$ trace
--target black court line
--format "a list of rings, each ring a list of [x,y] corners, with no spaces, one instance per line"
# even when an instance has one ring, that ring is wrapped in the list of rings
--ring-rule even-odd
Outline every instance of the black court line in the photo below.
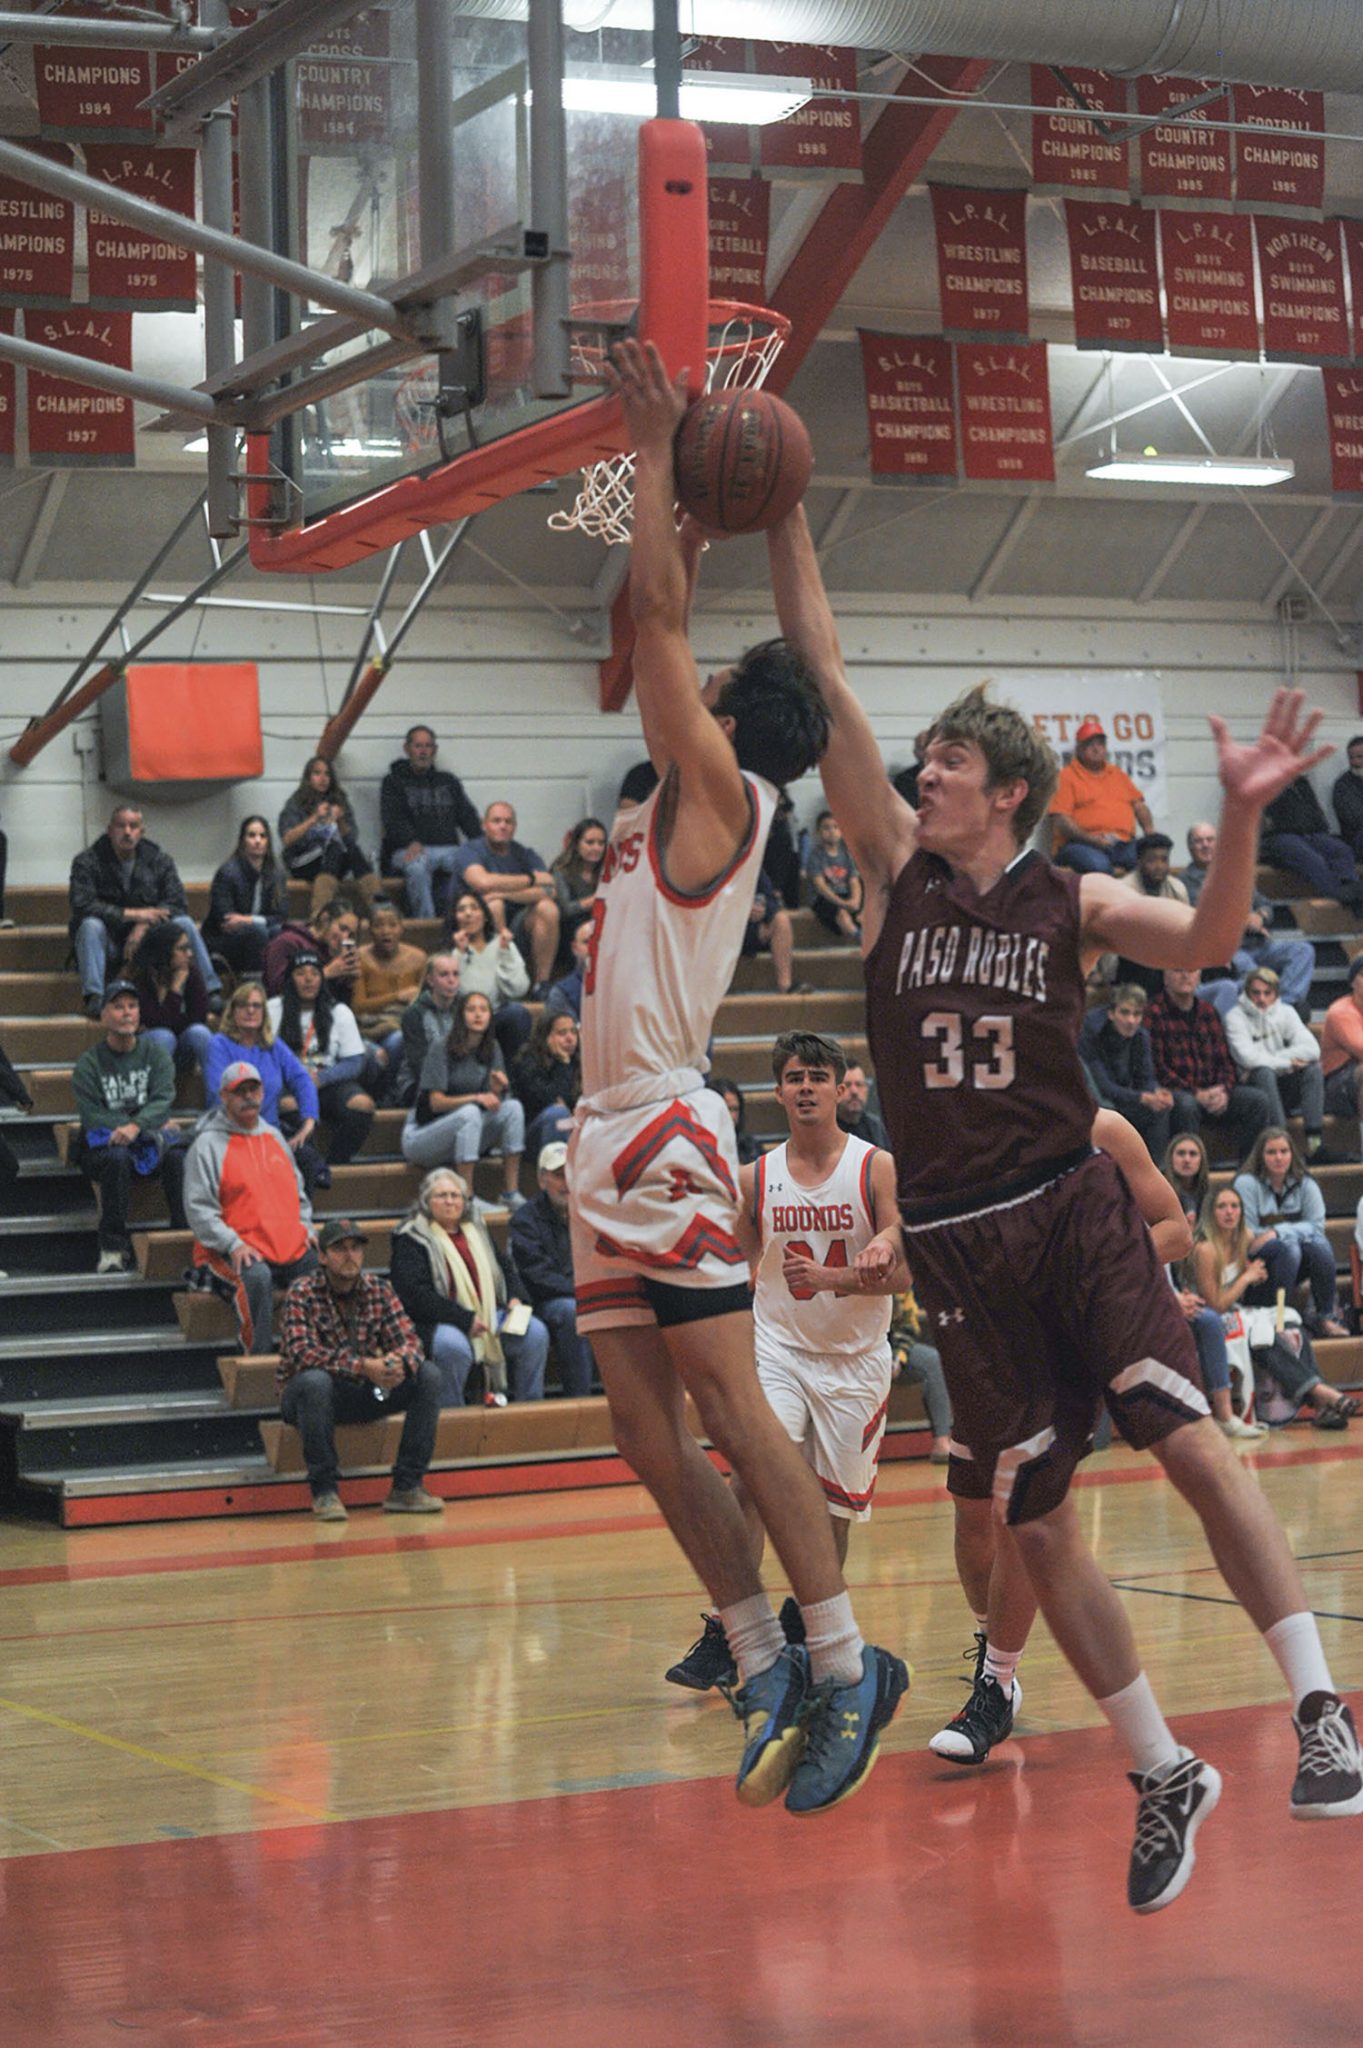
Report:
[[[1118,1590],[1204,1604],[1214,1604],[1238,1608],[1241,1604],[1232,1596],[1216,1596],[1156,1587],[1146,1584],[1115,1580],[1109,1582]],[[1310,1609],[1317,1619],[1334,1619],[1363,1625],[1363,1615],[1324,1610]]]

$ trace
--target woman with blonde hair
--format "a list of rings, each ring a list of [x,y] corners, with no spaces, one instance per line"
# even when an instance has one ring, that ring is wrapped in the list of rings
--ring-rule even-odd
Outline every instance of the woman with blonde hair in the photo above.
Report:
[[[515,1268],[502,1259],[488,1233],[469,1214],[468,1183],[449,1167],[437,1167],[425,1176],[410,1210],[393,1235],[389,1277],[427,1352],[444,1376],[443,1406],[463,1406],[470,1376],[476,1364],[484,1371],[486,1405],[505,1406],[509,1392],[516,1401],[541,1400],[550,1338],[546,1325],[521,1301]]]
[[[264,1092],[262,1119],[284,1131],[310,1194],[314,1186],[328,1184],[330,1174],[319,1151],[309,1143],[319,1115],[319,1100],[314,1080],[296,1054],[276,1036],[269,1015],[264,984],[250,979],[238,984],[226,1001],[219,1031],[212,1036],[201,1057],[205,1091],[210,1104],[216,1099],[223,1074],[234,1062],[246,1061],[259,1073]]]

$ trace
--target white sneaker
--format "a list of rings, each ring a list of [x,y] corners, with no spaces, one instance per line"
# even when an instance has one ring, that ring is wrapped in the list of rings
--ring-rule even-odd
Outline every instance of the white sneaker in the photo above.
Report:
[[[1228,1419],[1218,1421],[1218,1428],[1232,1441],[1253,1441],[1261,1440],[1269,1434],[1267,1426],[1263,1424],[1245,1422],[1242,1418],[1233,1415]]]
[[[110,1249],[99,1252],[96,1271],[98,1276],[122,1274],[127,1270],[125,1256],[121,1251]]]

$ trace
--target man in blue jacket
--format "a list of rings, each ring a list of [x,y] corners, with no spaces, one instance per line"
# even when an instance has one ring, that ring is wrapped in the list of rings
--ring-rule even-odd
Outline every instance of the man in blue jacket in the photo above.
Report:
[[[539,1193],[512,1215],[509,1233],[514,1262],[535,1313],[550,1329],[559,1363],[560,1378],[565,1395],[577,1396],[591,1394],[595,1367],[590,1343],[577,1332],[573,1269],[568,1216],[569,1203],[566,1171],[567,1145],[554,1140],[542,1148],[538,1162]]]

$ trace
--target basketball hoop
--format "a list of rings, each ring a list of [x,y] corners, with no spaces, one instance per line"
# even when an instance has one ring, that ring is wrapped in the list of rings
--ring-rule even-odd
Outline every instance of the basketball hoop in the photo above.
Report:
[[[438,365],[435,358],[427,358],[403,376],[394,393],[394,418],[404,453],[413,456],[436,450],[438,440],[436,402],[439,395]]]
[[[790,320],[775,311],[738,302],[710,301],[705,392],[758,387],[765,381],[790,332]],[[573,507],[548,515],[548,527],[559,532],[579,531],[612,544],[631,542],[635,455],[630,451],[583,468],[581,486]],[[574,373],[586,381],[603,382],[602,367],[612,341],[632,331],[637,304],[629,301],[584,306],[573,312],[573,323],[583,331],[574,338]]]

